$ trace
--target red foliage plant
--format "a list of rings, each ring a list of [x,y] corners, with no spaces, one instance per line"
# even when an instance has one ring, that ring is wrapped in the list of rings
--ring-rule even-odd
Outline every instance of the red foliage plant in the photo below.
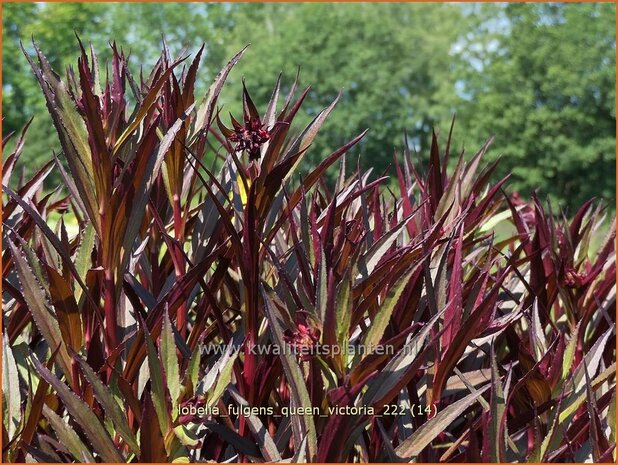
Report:
[[[279,80],[262,115],[243,84],[243,123],[231,117],[231,130],[220,121],[217,99],[226,78],[245,50],[230,59],[199,104],[193,95],[201,55],[172,59],[166,48],[148,76],[133,77],[126,55],[112,44],[111,73],[101,73],[94,51],[81,46],[80,58],[61,80],[34,43],[34,57],[26,54],[46,100],[62,149],[30,179],[11,188],[12,173],[24,148],[25,128],[3,163],[3,461],[324,461],[546,461],[613,460],[615,456],[615,229],[612,222],[606,235],[603,208],[588,201],[570,220],[554,214],[536,198],[514,202],[502,191],[508,180],[491,181],[496,164],[482,163],[490,140],[475,155],[451,160],[450,133],[443,147],[434,133],[426,172],[418,170],[407,147],[394,158],[394,183],[358,170],[347,176],[345,157],[365,134],[359,134],[307,172],[301,163],[337,99],[300,132],[292,124],[309,89],[299,92],[295,81],[284,99]],[[60,173],[65,184],[49,192],[41,187],[53,169]],[[340,165],[335,185],[324,182],[326,171]],[[203,415],[180,414],[186,406],[200,407]]]

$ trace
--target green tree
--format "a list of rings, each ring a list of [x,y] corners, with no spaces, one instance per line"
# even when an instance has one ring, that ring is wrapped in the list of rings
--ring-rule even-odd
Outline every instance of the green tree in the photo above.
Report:
[[[6,134],[11,131],[18,131],[28,119],[27,115],[28,111],[27,102],[31,97],[34,79],[31,86],[25,85],[23,79],[28,73],[27,64],[20,51],[19,42],[22,36],[22,30],[28,26],[35,16],[37,6],[31,3],[26,4],[20,4],[17,9],[8,4],[3,7],[3,19],[2,70],[3,90],[2,94],[3,126],[3,133]]]
[[[452,45],[465,30],[465,23],[459,6],[446,4],[237,4],[229,11],[235,28],[224,44],[227,58],[247,44],[252,45],[231,75],[222,99],[241,90],[240,78],[244,75],[249,90],[256,101],[263,104],[267,102],[279,72],[283,73],[284,90],[288,90],[300,66],[300,84],[313,86],[305,104],[308,113],[301,125],[327,105],[343,90],[341,100],[323,127],[307,157],[312,162],[367,128],[369,132],[357,152],[364,168],[374,167],[378,174],[392,162],[394,148],[402,146],[404,130],[408,131],[411,141],[420,149],[428,144],[432,127],[437,126],[447,132],[456,102],[455,81],[456,57],[451,52]],[[239,108],[231,108],[237,115]]]
[[[489,134],[495,134],[495,142],[491,154],[502,158],[500,175],[512,171],[514,188],[526,193],[538,188],[541,197],[548,196],[571,208],[594,196],[603,198],[612,205],[615,194],[615,6],[611,4],[553,4],[509,4],[499,16],[492,16],[493,26],[478,32],[466,46],[468,50],[482,50],[483,60],[470,60],[476,67],[466,78],[460,130],[465,134],[466,145],[478,144]]]
[[[28,141],[22,159],[22,165],[30,171],[38,168],[50,159],[53,149],[58,153],[59,145],[49,114],[46,109],[43,96],[21,49],[20,40],[28,52],[33,53],[31,38],[34,37],[41,48],[45,50],[52,66],[60,73],[67,65],[74,63],[78,54],[76,34],[85,35],[91,30],[99,30],[105,13],[103,4],[77,3],[55,4],[11,4],[3,5],[3,68],[3,136],[12,131],[19,131],[30,118],[34,118],[27,137]],[[104,37],[99,34],[92,34],[92,41],[101,43]]]
[[[22,164],[31,170],[43,164],[58,146],[41,93],[18,46],[20,38],[29,49],[30,36],[34,36],[59,72],[75,62],[78,53],[75,32],[94,45],[103,66],[110,57],[109,40],[114,40],[131,54],[133,70],[137,76],[141,65],[156,61],[162,34],[174,55],[184,48],[193,53],[205,42],[203,66],[195,89],[202,93],[228,58],[250,42],[251,46],[231,76],[219,103],[224,104],[223,120],[227,122],[227,110],[238,116],[241,110],[226,103],[238,101],[243,76],[257,104],[265,105],[279,73],[283,71],[283,93],[287,92],[300,65],[300,86],[312,85],[297,127],[308,122],[343,89],[341,100],[308,154],[310,164],[366,128],[371,131],[354,151],[364,168],[373,167],[378,175],[392,162],[393,149],[402,145],[403,130],[407,130],[411,144],[424,152],[434,127],[445,136],[453,114],[457,113],[454,147],[465,147],[469,155],[493,133],[496,139],[488,156],[502,156],[499,175],[513,172],[513,187],[527,195],[534,189],[571,207],[594,195],[612,202],[615,190],[615,6],[611,4],[418,4],[204,3],[76,3],[7,3],[3,8],[3,134],[20,129],[31,116],[35,116]]]

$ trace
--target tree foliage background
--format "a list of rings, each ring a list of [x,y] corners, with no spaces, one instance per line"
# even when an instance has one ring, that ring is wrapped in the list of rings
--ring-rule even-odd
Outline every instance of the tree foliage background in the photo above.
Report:
[[[340,102],[312,148],[309,158],[311,163],[367,127],[371,131],[357,152],[362,166],[373,166],[377,175],[390,167],[394,151],[402,149],[404,129],[410,145],[422,153],[429,145],[433,128],[445,135],[456,113],[454,136],[456,147],[471,155],[491,134],[496,136],[488,157],[502,157],[500,174],[513,172],[512,186],[525,195],[535,190],[571,209],[593,195],[613,205],[615,193],[615,4],[310,4],[62,3],[32,4],[11,3],[3,5],[2,88],[3,136],[19,129],[34,115],[22,165],[33,171],[59,147],[41,95],[19,46],[20,39],[27,49],[32,35],[48,53],[53,67],[60,71],[79,54],[75,33],[95,46],[102,62],[109,56],[108,41],[113,40],[131,54],[136,76],[141,64],[154,62],[163,34],[171,49],[178,53],[185,47],[194,52],[206,42],[205,67],[214,74],[239,49],[251,42],[250,50],[231,74],[222,97],[224,122],[229,110],[238,116],[239,108],[224,105],[240,92],[243,75],[257,104],[264,104],[280,71],[283,75],[283,91],[288,90],[300,65],[300,85],[312,84],[304,124],[343,90]],[[198,83],[202,91],[208,87],[207,79]]]

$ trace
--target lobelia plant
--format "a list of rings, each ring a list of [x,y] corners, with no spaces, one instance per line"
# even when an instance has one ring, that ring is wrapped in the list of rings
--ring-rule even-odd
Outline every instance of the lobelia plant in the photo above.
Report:
[[[3,162],[3,462],[183,462],[196,461],[379,462],[518,462],[613,461],[615,457],[615,224],[606,220],[603,208],[588,201],[571,219],[552,214],[535,196],[527,203],[503,193],[508,179],[491,182],[496,164],[482,165],[490,140],[469,160],[461,152],[450,170],[451,133],[442,149],[434,133],[426,172],[416,168],[408,147],[394,158],[395,184],[358,169],[348,176],[345,157],[365,134],[359,134],[306,173],[298,168],[338,98],[300,132],[292,125],[309,89],[299,92],[295,81],[284,98],[280,78],[262,115],[243,84],[241,122],[231,115],[229,127],[222,122],[216,99],[230,71],[246,50],[233,57],[198,104],[194,92],[203,46],[194,57],[171,58],[167,46],[148,76],[133,77],[126,55],[112,43],[111,71],[99,69],[96,53],[80,44],[81,56],[62,81],[33,42],[34,57],[24,50],[43,91],[62,149],[29,180],[13,181],[13,172],[25,147],[26,127]],[[65,182],[50,192],[42,187],[54,168]],[[339,174],[333,186],[325,183],[324,174],[338,163]]]

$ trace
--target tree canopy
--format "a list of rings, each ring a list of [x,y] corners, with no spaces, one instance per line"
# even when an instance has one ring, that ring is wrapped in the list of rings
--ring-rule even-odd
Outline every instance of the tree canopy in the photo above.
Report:
[[[32,170],[58,146],[37,84],[20,49],[19,39],[27,49],[32,35],[48,53],[52,65],[60,72],[78,57],[76,32],[84,42],[92,42],[103,62],[108,58],[110,40],[131,53],[134,69],[154,61],[162,36],[176,54],[184,48],[193,53],[205,42],[204,66],[214,74],[236,51],[251,42],[250,49],[232,74],[221,98],[224,121],[228,110],[237,115],[241,109],[227,106],[240,91],[243,76],[257,104],[265,104],[281,71],[284,91],[289,88],[300,66],[300,85],[311,85],[302,126],[343,91],[339,102],[307,158],[312,162],[367,128],[371,130],[355,154],[364,167],[374,167],[377,175],[389,167],[407,132],[409,144],[424,152],[434,127],[444,139],[456,112],[454,144],[471,156],[489,136],[496,135],[489,157],[502,157],[500,176],[512,171],[512,185],[525,195],[536,189],[543,198],[549,196],[568,208],[594,195],[613,205],[615,195],[615,6],[611,4],[521,4],[499,5],[413,4],[296,4],[66,3],[31,4],[15,3],[3,5],[3,135],[18,130],[34,115],[23,164]],[[201,81],[197,87],[203,91],[210,83]]]
[[[500,167],[503,173],[512,172],[514,186],[524,191],[536,188],[567,205],[577,205],[594,196],[612,199],[615,193],[615,5],[589,3],[585,4],[537,4],[532,8],[523,4],[509,4],[502,13],[509,28],[497,36],[497,47],[486,56],[486,63],[481,72],[471,74],[466,84],[467,103],[460,106],[468,140],[478,142],[489,133],[495,134],[497,149],[503,160]]]

